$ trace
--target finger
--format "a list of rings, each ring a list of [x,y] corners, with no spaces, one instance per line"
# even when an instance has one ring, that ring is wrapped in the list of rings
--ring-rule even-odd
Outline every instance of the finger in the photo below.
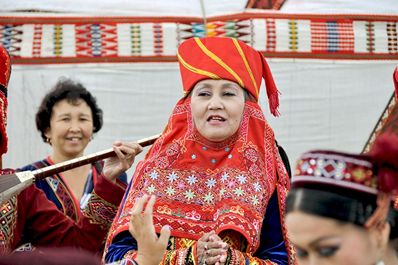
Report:
[[[207,250],[206,253],[208,257],[212,257],[219,256],[226,254],[226,251],[222,249],[209,249],[211,250]]]
[[[131,211],[131,216],[139,214],[141,214],[144,208],[144,206],[147,201],[149,196],[146,194],[143,195],[143,196],[137,199]]]
[[[135,155],[139,153],[143,150],[143,147],[136,143],[128,143],[122,142],[124,143],[120,146],[119,147],[124,153],[129,154],[133,154]]]
[[[171,232],[170,226],[166,225],[167,226],[163,226],[160,232],[160,235],[158,241],[164,248],[167,248],[168,243]]]
[[[121,147],[113,146],[113,150],[118,158],[121,160],[124,160],[126,156],[121,150]]]
[[[217,256],[213,257],[207,257],[206,260],[206,264],[214,264],[219,261],[220,257],[221,256]]]
[[[207,233],[206,233],[202,235],[202,236],[198,241],[204,242],[202,241],[208,241],[209,239],[210,234],[211,232]]]
[[[121,146],[122,145],[122,141],[118,140],[117,140],[113,142],[113,145],[116,146]]]
[[[144,212],[146,214],[152,214],[153,212],[153,210],[156,198],[154,195],[151,195],[149,199],[145,209]]]
[[[225,263],[227,259],[228,254],[226,252],[223,256],[222,254],[220,258],[220,263]]]
[[[221,241],[220,243],[220,241],[214,242],[210,241],[208,242],[207,243],[208,249],[224,249],[224,244],[222,243],[225,243]]]

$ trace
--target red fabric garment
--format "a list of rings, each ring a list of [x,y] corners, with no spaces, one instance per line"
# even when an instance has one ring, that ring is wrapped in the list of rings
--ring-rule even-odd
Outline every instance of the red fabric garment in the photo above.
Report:
[[[8,137],[6,132],[7,118],[7,109],[8,105],[7,96],[8,83],[10,78],[11,70],[11,66],[10,57],[7,51],[4,47],[0,45],[0,118],[2,122],[0,122],[0,135],[1,139],[0,144],[0,155],[1,155],[7,152]]]
[[[0,45],[0,85],[1,85],[6,88],[7,88],[10,77],[11,71],[11,64],[10,57],[7,51],[4,47]]]
[[[225,232],[241,235],[242,245],[247,246],[244,252],[253,260],[258,261],[252,255],[259,246],[262,225],[270,197],[276,191],[278,196],[279,212],[287,252],[291,251],[284,224],[284,214],[286,194],[289,188],[289,178],[278,152],[273,131],[267,122],[258,103],[259,90],[263,77],[266,82],[267,93],[272,114],[277,114],[278,100],[278,93],[268,66],[262,55],[245,43],[229,38],[210,37],[201,39],[193,38],[181,44],[177,51],[185,96],[176,104],[165,130],[151,148],[144,160],[137,165],[129,191],[120,207],[107,239],[107,246],[111,245],[114,239],[119,233],[128,230],[130,211],[136,199],[146,193],[156,195],[157,199],[154,209],[154,225],[158,233],[163,225],[170,225],[172,237],[181,238],[184,243],[197,240],[205,233],[213,230],[218,234]],[[204,79],[221,79],[233,81],[238,84],[257,100],[246,100],[240,127],[234,135],[222,142],[211,142],[201,136],[194,126],[191,111],[191,101],[189,94],[195,84]],[[169,255],[183,259],[188,249],[183,248]],[[246,259],[242,257],[237,263]]]
[[[59,211],[54,204],[47,199],[44,193],[33,185],[24,190],[17,196],[15,196],[6,203],[0,206],[0,222],[2,222],[0,230],[0,253],[8,253],[22,244],[22,234],[26,240],[36,246],[64,247],[69,246],[80,248],[95,252],[100,249],[124,192],[122,188],[109,182],[105,177],[101,176],[98,180],[93,197],[84,213],[84,217],[77,223],[72,220]],[[2,175],[14,172],[10,170],[1,172]]]
[[[98,257],[97,257],[92,253],[81,250],[74,248],[64,248],[41,248],[31,252],[16,252],[6,255],[0,257],[0,265],[27,265],[25,264],[34,265],[71,265],[69,264],[78,265],[100,265],[101,263]]]
[[[159,232],[161,227],[167,224],[171,226],[172,235],[197,240],[206,232],[214,230],[218,233],[224,230],[231,229],[239,232],[247,239],[249,247],[249,252],[253,253],[257,248],[259,243],[261,227],[268,201],[270,197],[278,186],[281,220],[283,220],[284,202],[289,185],[288,175],[278,154],[273,132],[264,117],[260,108],[256,103],[246,102],[241,128],[232,138],[224,142],[215,144],[207,141],[200,136],[193,126],[190,107],[190,98],[180,100],[175,108],[166,130],[153,146],[144,161],[138,165],[132,181],[132,186],[119,212],[119,221],[113,225],[107,241],[108,245],[117,234],[128,229],[130,210],[133,206],[136,198],[145,193],[154,194],[158,197],[154,210],[154,218],[155,228]]]

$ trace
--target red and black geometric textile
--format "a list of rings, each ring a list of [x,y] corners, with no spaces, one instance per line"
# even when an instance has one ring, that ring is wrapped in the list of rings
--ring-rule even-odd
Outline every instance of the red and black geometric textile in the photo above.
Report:
[[[356,59],[378,59],[394,60],[398,59],[398,51],[397,30],[398,16],[390,15],[306,14],[255,13],[244,13],[209,18],[205,24],[200,17],[178,17],[153,18],[131,17],[48,17],[44,16],[20,17],[0,16],[0,42],[9,52],[13,59],[13,64],[104,62],[177,61],[176,55],[178,46],[186,39],[196,37],[228,37],[235,38],[262,52],[267,57],[289,58]]]

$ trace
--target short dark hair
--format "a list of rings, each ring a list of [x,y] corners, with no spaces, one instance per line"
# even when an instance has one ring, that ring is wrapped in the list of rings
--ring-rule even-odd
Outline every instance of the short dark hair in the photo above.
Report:
[[[36,114],[36,125],[37,129],[41,132],[41,136],[44,142],[46,142],[47,138],[45,134],[46,130],[50,127],[50,122],[53,110],[54,105],[58,102],[62,100],[66,99],[69,103],[74,104],[80,99],[84,100],[90,108],[92,112],[93,120],[94,133],[98,132],[102,128],[103,122],[103,112],[98,106],[95,97],[80,83],[72,80],[68,78],[60,78],[53,88],[44,96]]]

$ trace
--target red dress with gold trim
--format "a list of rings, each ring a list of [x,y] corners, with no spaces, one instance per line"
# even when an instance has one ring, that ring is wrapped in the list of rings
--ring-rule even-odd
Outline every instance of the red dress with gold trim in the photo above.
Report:
[[[53,247],[66,246],[70,246],[82,248],[94,252],[100,250],[112,221],[115,215],[124,191],[121,187],[108,181],[104,176],[100,175],[94,189],[87,206],[82,213],[82,217],[76,222],[60,212],[52,202],[47,199],[45,193],[33,185],[24,190],[18,195],[13,197],[4,204],[0,206],[0,254],[8,253],[26,242],[30,242],[35,246],[49,246]],[[2,170],[0,174],[11,174],[14,170]]]
[[[137,167],[130,186],[122,203],[109,234],[104,256],[106,262],[115,262],[114,256],[125,260],[134,259],[135,250],[125,252],[121,258],[112,246],[118,241],[123,241],[123,235],[128,236],[129,213],[136,199],[145,193],[157,195],[157,201],[154,208],[154,224],[158,233],[163,225],[171,225],[171,240],[162,264],[197,264],[196,241],[205,233],[213,230],[230,244],[229,264],[277,264],[269,260],[254,256],[261,243],[262,234],[263,223],[269,201],[273,194],[277,195],[278,216],[281,221],[279,233],[283,239],[285,252],[291,257],[290,245],[287,240],[283,217],[286,195],[289,188],[289,178],[275,143],[274,133],[266,121],[262,111],[257,103],[246,101],[241,126],[237,133],[222,143],[212,143],[201,137],[194,127],[191,114],[190,97],[178,101],[164,132],[151,148],[146,157]],[[267,231],[267,233],[278,233],[278,231]]]

